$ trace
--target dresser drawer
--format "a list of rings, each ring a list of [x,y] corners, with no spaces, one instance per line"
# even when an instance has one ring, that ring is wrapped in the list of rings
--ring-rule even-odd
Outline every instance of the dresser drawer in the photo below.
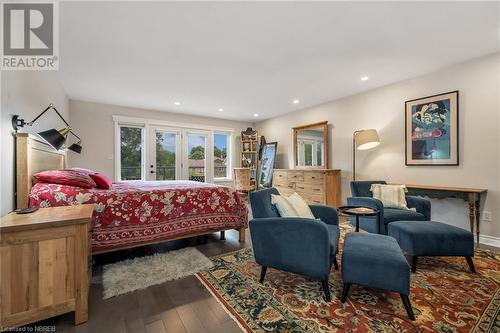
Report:
[[[320,184],[324,182],[325,178],[325,176],[323,172],[308,172],[304,173],[304,182],[309,184],[313,183],[317,184],[320,183]]]
[[[321,182],[320,184],[316,183],[303,183],[303,187],[304,187],[303,191],[308,193],[315,194],[323,194],[324,192],[324,186]]]
[[[274,171],[273,174],[273,185],[276,186],[286,186],[287,182],[288,184],[287,176],[287,172],[285,171]]]
[[[288,182],[303,182],[304,180],[304,172],[300,171],[290,171],[288,172],[288,176],[287,178]]]
[[[275,186],[275,187],[281,195],[285,196],[289,196],[295,192],[296,192],[294,188],[290,188],[285,186]]]
[[[298,192],[304,199],[308,204],[325,204],[324,195],[320,194],[312,194],[308,193]]]

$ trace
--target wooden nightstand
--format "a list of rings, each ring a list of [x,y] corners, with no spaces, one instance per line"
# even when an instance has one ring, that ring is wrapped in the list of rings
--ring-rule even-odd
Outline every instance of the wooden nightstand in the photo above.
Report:
[[[1,301],[0,330],[31,323],[65,313],[75,311],[75,325],[87,321],[88,313],[89,259],[91,253],[89,249],[90,223],[94,205],[81,205],[40,209],[32,214],[20,215],[12,213],[0,218],[0,297]]]

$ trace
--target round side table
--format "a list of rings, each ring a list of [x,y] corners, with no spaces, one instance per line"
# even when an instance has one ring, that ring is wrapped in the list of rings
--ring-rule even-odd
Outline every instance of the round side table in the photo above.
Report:
[[[355,216],[356,218],[356,227],[355,231],[359,233],[359,217],[367,217],[376,216],[379,214],[379,210],[367,207],[357,206],[342,206],[338,208],[338,210],[341,215],[348,216]],[[380,225],[377,219],[377,233],[380,234]]]

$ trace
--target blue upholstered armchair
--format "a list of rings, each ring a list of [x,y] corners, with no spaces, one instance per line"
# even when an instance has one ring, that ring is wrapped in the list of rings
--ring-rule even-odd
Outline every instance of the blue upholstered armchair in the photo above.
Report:
[[[352,197],[347,198],[348,205],[357,206],[363,206],[373,208],[379,210],[380,214],[376,217],[370,217],[360,218],[359,227],[371,233],[377,233],[377,218],[380,225],[380,232],[387,235],[387,225],[392,222],[397,221],[426,221],[431,219],[431,205],[430,201],[423,198],[406,195],[406,199],[408,208],[413,208],[417,211],[393,208],[385,208],[380,200],[373,198],[370,189],[372,184],[386,184],[386,181],[351,181],[351,187]],[[352,224],[355,220],[350,219]]]
[[[275,187],[249,193],[253,219],[249,222],[252,244],[256,262],[262,266],[260,280],[262,284],[268,267],[321,279],[326,301],[331,301],[328,284],[332,262],[338,271],[336,256],[338,250],[339,230],[337,212],[335,208],[319,205],[310,205],[313,215],[319,220],[304,218],[281,218],[276,208],[271,202],[271,194],[280,194]]]

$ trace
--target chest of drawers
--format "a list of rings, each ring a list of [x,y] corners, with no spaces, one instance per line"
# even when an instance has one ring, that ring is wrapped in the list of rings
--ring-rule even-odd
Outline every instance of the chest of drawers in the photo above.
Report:
[[[273,187],[277,188],[281,195],[289,195],[295,192],[299,194],[310,204],[321,204],[336,207],[340,207],[340,170],[329,169],[321,170],[275,169],[273,173]]]

